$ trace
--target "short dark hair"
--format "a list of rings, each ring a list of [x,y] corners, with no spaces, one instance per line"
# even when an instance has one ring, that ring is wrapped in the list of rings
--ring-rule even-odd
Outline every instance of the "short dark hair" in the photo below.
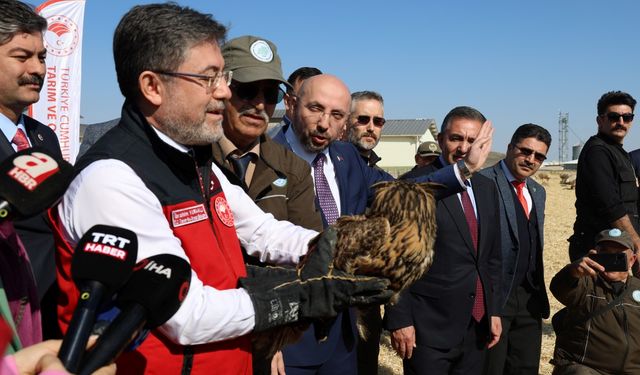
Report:
[[[32,7],[20,1],[14,0],[0,0],[0,45],[7,44],[17,33],[26,33],[31,34],[39,32],[44,33],[47,27],[47,23],[46,19],[36,13]]]
[[[628,105],[633,111],[636,105],[636,101],[630,94],[620,91],[611,91],[602,95],[597,104],[597,111],[599,116],[604,115],[608,107],[615,105]]]
[[[180,6],[173,2],[168,3],[135,6],[123,16],[115,31],[113,43],[113,50],[117,76],[120,89],[124,97],[128,99],[137,99],[139,94],[138,79],[141,73],[145,71],[157,71],[161,70],[170,71],[177,69],[184,60],[185,54],[190,48],[203,43],[213,43],[221,45],[226,37],[226,28],[213,19],[212,15],[201,13],[191,8]]]
[[[552,138],[549,132],[544,128],[536,124],[528,123],[529,124],[524,124],[518,127],[514,133],[509,144],[514,145],[518,143],[522,140],[526,138],[531,138],[533,137],[542,142],[549,148],[551,144]]]
[[[297,80],[305,80],[311,77],[322,74],[322,71],[317,68],[313,67],[301,67],[297,69],[292,73],[291,73],[287,80],[291,87],[287,87],[287,93],[292,94],[293,90],[292,88]]]
[[[446,129],[451,121],[456,118],[461,118],[471,120],[477,120],[483,123],[487,120],[484,115],[476,109],[468,106],[459,106],[452,109],[445,117],[441,125],[441,132],[445,132]]]

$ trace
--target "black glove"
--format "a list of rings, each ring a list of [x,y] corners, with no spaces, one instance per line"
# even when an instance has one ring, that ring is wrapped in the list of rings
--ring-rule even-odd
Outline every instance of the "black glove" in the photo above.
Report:
[[[330,275],[333,270],[333,263],[335,250],[335,246],[337,241],[337,233],[335,229],[328,226],[325,230],[309,242],[309,249],[306,255],[300,261],[300,265],[298,271],[299,276],[303,280],[321,276]]]
[[[272,327],[297,322],[304,319],[313,319],[335,317],[339,311],[351,306],[356,306],[374,304],[382,304],[388,301],[394,292],[387,289],[389,284],[387,280],[369,277],[353,276],[338,272],[333,275],[312,278],[304,281],[299,279],[295,270],[291,270],[274,267],[260,269],[249,272],[260,277],[239,279],[239,286],[247,290],[254,306],[255,316],[255,333]]]

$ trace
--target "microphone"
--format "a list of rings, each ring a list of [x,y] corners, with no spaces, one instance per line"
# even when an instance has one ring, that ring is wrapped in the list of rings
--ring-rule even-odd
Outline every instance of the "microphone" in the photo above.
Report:
[[[90,374],[115,360],[139,332],[142,328],[153,329],[165,323],[180,307],[189,289],[191,277],[191,269],[189,263],[185,260],[172,254],[159,254],[143,260],[136,264],[135,269],[128,282],[121,289],[116,298],[116,305],[120,308],[121,312],[98,339],[96,344],[84,358],[78,375]]]
[[[68,371],[76,374],[94,323],[97,311],[104,302],[108,301],[115,292],[125,283],[132,273],[136,261],[138,245],[136,236],[131,230],[105,225],[95,225],[81,238],[76,247],[72,258],[71,275],[79,291],[78,303],[61,346],[58,356]]]
[[[48,151],[41,147],[33,147],[18,152],[4,159],[0,165],[0,221],[11,219],[22,219],[37,215],[54,204],[65,192],[73,177],[73,167],[68,162],[50,155]]]

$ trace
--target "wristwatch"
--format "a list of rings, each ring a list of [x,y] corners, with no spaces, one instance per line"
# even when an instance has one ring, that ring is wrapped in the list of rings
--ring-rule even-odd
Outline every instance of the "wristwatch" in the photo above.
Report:
[[[463,159],[459,159],[456,164],[462,176],[465,180],[469,180],[472,176],[472,174],[466,165]]]

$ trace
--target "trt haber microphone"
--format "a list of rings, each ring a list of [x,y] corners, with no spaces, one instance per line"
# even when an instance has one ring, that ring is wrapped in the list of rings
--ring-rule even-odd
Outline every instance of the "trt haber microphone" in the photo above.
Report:
[[[143,328],[152,329],[161,325],[177,312],[188,292],[191,278],[191,269],[189,263],[185,260],[172,254],[160,254],[143,260],[135,265],[135,270],[129,280],[121,289],[116,298],[116,305],[121,309],[120,313],[99,338],[96,344],[85,356],[78,374],[90,374],[99,368],[113,362],[139,332]]]
[[[73,178],[73,167],[68,162],[50,155],[48,151],[40,147],[33,147],[18,152],[4,159],[0,165],[0,221],[11,219],[22,219],[37,215],[56,203],[66,190]]]
[[[101,305],[110,300],[114,293],[122,287],[132,274],[136,260],[138,247],[137,237],[131,230],[105,225],[95,225],[81,238],[76,247],[72,259],[71,274],[79,292],[78,302],[60,349],[58,356],[69,372],[76,373],[79,367],[97,313]]]

